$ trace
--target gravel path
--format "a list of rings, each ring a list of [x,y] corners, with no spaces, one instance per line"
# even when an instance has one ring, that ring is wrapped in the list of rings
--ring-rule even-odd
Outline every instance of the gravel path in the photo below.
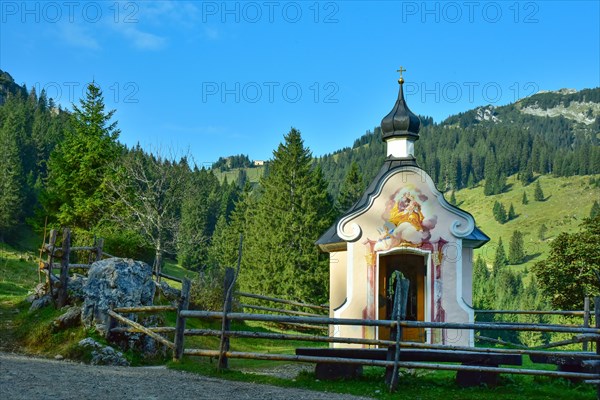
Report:
[[[92,399],[96,400],[107,399],[149,400],[158,399],[258,399],[321,399],[325,400],[350,399],[365,399],[360,397],[287,388],[241,382],[220,380],[189,373],[171,370],[161,367],[106,367],[86,365],[70,362],[35,358],[0,352],[0,399],[14,400],[21,399],[33,400],[42,399],[62,400],[73,399],[79,400]]]

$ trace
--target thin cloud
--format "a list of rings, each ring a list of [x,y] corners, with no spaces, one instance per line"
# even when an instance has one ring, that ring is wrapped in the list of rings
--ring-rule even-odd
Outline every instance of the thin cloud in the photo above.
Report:
[[[204,29],[205,37],[206,37],[211,40],[218,40],[220,36],[218,30],[214,28],[208,27],[204,27]]]
[[[72,46],[92,50],[99,50],[101,47],[96,38],[87,31],[83,26],[75,24],[59,24],[59,38],[65,43]]]
[[[127,25],[121,25],[122,28],[118,29],[118,32],[124,36],[135,48],[142,50],[159,50],[165,47],[166,43],[167,42],[165,38],[149,32],[145,32],[133,26]]]

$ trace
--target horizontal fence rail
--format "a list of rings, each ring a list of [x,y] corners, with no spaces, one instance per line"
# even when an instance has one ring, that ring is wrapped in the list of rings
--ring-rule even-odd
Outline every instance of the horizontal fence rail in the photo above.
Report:
[[[240,297],[244,297],[274,302],[291,305],[299,307],[303,307],[321,310],[329,312],[329,307],[325,305],[316,305],[300,302],[288,300],[266,296],[242,292],[237,292],[236,295]]]
[[[557,377],[577,379],[597,379],[599,374],[587,373],[569,372],[525,369],[475,366],[444,364],[440,364],[420,362],[405,362],[401,361],[396,364],[401,368],[422,369],[427,369],[461,371],[503,373]],[[240,352],[229,351],[224,354],[225,357],[280,361],[294,361],[316,363],[359,364],[361,365],[385,367],[390,367],[394,366],[395,362],[391,361],[329,357],[306,356],[298,355]],[[190,355],[213,357],[218,357],[221,353],[215,350],[185,349],[183,354]]]
[[[549,315],[572,316],[585,316],[590,311],[585,311],[551,310],[489,310],[474,310],[475,314],[498,314],[521,315]]]
[[[335,318],[317,315],[307,312],[295,312],[291,315],[189,310],[189,280],[185,280],[178,306],[158,306],[120,307],[109,311],[109,316],[125,326],[111,328],[111,332],[142,332],[173,350],[174,360],[180,360],[182,356],[199,356],[219,358],[219,360],[236,359],[248,359],[301,362],[322,364],[326,363],[383,367],[389,371],[399,368],[424,369],[495,375],[500,374],[511,374],[575,379],[595,385],[600,384],[600,374],[597,368],[600,364],[600,355],[588,352],[550,351],[544,348],[576,343],[600,341],[600,327],[572,326],[553,324],[478,322],[470,323],[378,320]],[[463,330],[556,332],[572,334],[572,338],[534,347],[511,348],[485,348],[388,340],[329,336],[321,334],[262,332],[240,330],[224,329],[185,329],[185,322],[188,318],[229,321],[253,321],[269,323],[308,325],[325,329],[333,325],[384,327],[401,329],[406,328],[423,328]],[[227,342],[233,338],[301,341],[323,343],[337,343],[393,349],[400,349],[400,358],[391,360],[329,356],[280,354],[231,351],[227,345],[219,350],[184,348],[184,338],[193,336],[218,337]],[[451,356],[452,361],[401,361],[402,349],[408,349],[455,352],[493,357],[516,355],[545,356],[561,365],[560,358],[567,358],[579,366],[587,365],[588,370],[572,371],[490,366],[470,364]],[[177,312],[177,327],[145,327],[119,314],[120,313]],[[291,311],[276,308],[241,304],[261,311],[276,312]],[[558,312],[554,315],[585,315],[577,311],[567,312]],[[476,336],[476,339],[503,342],[498,339]],[[272,301],[266,296],[255,295],[257,299]],[[169,340],[162,335],[173,335],[174,341]],[[549,311],[543,314],[551,315]]]
[[[461,323],[439,322],[405,321],[379,320],[349,319],[322,317],[304,317],[240,313],[227,313],[227,318],[233,320],[246,320],[268,322],[291,322],[312,324],[369,326],[388,327],[392,328],[398,326],[409,328],[429,328],[452,329],[479,330],[503,330],[548,332],[600,334],[600,328],[567,327],[559,325],[539,324],[514,324],[492,323]],[[219,319],[223,318],[223,313],[219,312],[206,311],[184,310],[181,315],[187,318]]]

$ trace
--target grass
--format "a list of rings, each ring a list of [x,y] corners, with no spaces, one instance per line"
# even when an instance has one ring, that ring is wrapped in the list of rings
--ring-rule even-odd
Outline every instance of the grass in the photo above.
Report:
[[[363,375],[360,379],[325,381],[317,380],[313,372],[302,372],[294,379],[286,379],[270,375],[264,375],[238,370],[248,367],[244,360],[230,360],[230,370],[217,371],[215,360],[191,358],[184,358],[180,363],[170,362],[169,367],[174,369],[187,371],[213,377],[232,380],[328,392],[343,393],[380,399],[466,399],[571,399],[595,399],[595,391],[592,386],[585,384],[574,384],[567,381],[540,377],[508,375],[501,376],[500,385],[494,388],[483,387],[461,388],[454,381],[455,373],[447,371],[402,370],[397,393],[390,394],[385,383],[383,368],[365,367]],[[530,368],[535,365],[526,359],[522,368]]]
[[[564,380],[539,377],[502,375],[500,387],[460,389],[454,382],[455,373],[446,371],[403,371],[398,392],[390,395],[384,383],[384,371],[380,368],[365,368],[362,379],[341,381],[318,381],[313,373],[302,372],[294,380],[261,373],[290,364],[260,360],[230,359],[230,370],[217,373],[214,359],[185,357],[180,363],[169,362],[168,367],[220,378],[331,392],[347,393],[382,399],[402,398],[421,399],[563,399],[595,399],[595,388],[584,384],[576,385]],[[549,243],[562,231],[576,232],[583,218],[588,216],[591,204],[600,197],[600,189],[589,187],[589,177],[554,178],[543,176],[539,178],[547,199],[543,202],[536,202],[533,197],[533,185],[523,187],[513,176],[508,179],[509,191],[495,196],[483,196],[482,187],[457,191],[456,196],[459,206],[473,214],[480,228],[492,238],[492,242],[477,251],[492,263],[498,236],[502,237],[507,250],[511,232],[517,228],[525,233],[526,250],[529,257],[525,263],[510,268],[524,270],[547,255]],[[95,332],[78,327],[54,333],[51,323],[62,311],[48,307],[29,314],[29,304],[23,300],[38,281],[37,252],[41,239],[25,228],[17,232],[10,245],[0,243],[0,341],[5,349],[18,347],[26,352],[50,357],[59,354],[72,359],[85,360],[90,357],[75,345],[82,338],[90,336],[99,341],[104,341]],[[317,344],[308,342],[246,339],[234,338],[231,342],[232,351],[293,354],[296,347],[309,347]],[[491,212],[494,201],[501,201],[507,209],[512,202],[518,215],[516,219],[501,225],[494,220]],[[197,336],[186,338],[186,348],[218,349],[219,338]],[[255,322],[233,323],[234,330],[284,332],[276,327]],[[196,273],[184,269],[168,259],[163,272],[176,277],[193,279]],[[188,319],[186,327],[220,329],[220,323]],[[548,227],[547,238],[541,242],[537,237],[537,231],[542,222]],[[526,357],[523,368],[552,369],[547,365],[534,365]],[[165,313],[165,326],[175,326],[175,313]],[[125,354],[136,366],[145,362],[137,355],[130,352]],[[521,205],[523,190],[527,192],[529,204]],[[167,281],[174,286],[180,285]]]
[[[229,183],[237,181],[239,174],[240,168],[235,168],[228,171],[221,172],[221,171],[215,168],[213,171],[215,175],[222,184],[225,178],[226,178]],[[246,168],[242,168],[246,170],[247,178],[248,182],[255,183],[259,182],[264,173],[264,166],[255,166],[257,167]]]
[[[401,398],[422,399],[516,399],[520,398],[537,399],[559,399],[564,398],[593,399],[595,394],[593,387],[584,384],[575,385],[563,380],[517,376],[505,376],[498,388],[459,388],[454,381],[454,373],[446,371],[403,371],[398,392],[390,395],[384,382],[384,371],[380,368],[365,368],[363,377],[355,380],[329,381],[318,381],[312,372],[302,372],[293,379],[287,379],[265,373],[290,364],[285,362],[234,359],[230,360],[230,370],[220,372],[216,371],[216,361],[208,358],[184,358],[180,363],[168,362],[170,368],[226,379],[321,391],[345,393],[383,399]],[[0,265],[2,289],[0,293],[0,338],[4,346],[8,343],[19,347],[29,353],[50,357],[60,354],[67,358],[86,361],[91,356],[75,344],[88,335],[103,343],[103,338],[93,332],[79,327],[57,332],[52,331],[51,321],[63,312],[50,306],[32,313],[28,313],[29,303],[24,301],[29,289],[37,283],[37,268],[35,255],[2,244],[0,255]],[[235,351],[294,354],[295,348],[315,346],[312,342],[245,339],[237,338],[231,340],[231,349]],[[218,349],[219,338],[197,336],[186,338],[186,348]],[[238,323],[234,321],[232,328],[237,330],[281,332],[286,330],[256,322]],[[220,329],[220,323],[188,319],[187,328],[201,328]],[[164,271],[180,278],[190,273],[169,262]],[[147,363],[135,354],[127,351],[126,356],[135,365]],[[165,326],[175,326],[175,313],[166,313]],[[527,359],[524,368],[532,367]],[[153,360],[160,363],[165,360]]]
[[[542,176],[538,177],[545,196],[545,202],[534,201],[534,183],[524,186],[512,175],[507,181],[508,190],[502,194],[484,197],[482,185],[472,189],[464,189],[456,192],[457,203],[459,207],[471,213],[480,229],[492,239],[489,243],[476,251],[476,255],[481,255],[490,266],[493,262],[499,238],[502,237],[504,247],[507,252],[513,230],[520,230],[524,235],[526,258],[525,262],[510,267],[518,271],[527,271],[536,262],[542,260],[547,256],[550,243],[562,232],[577,232],[583,219],[588,217],[593,202],[600,199],[600,188],[589,186],[589,176],[560,177]],[[494,220],[492,210],[495,201],[501,202],[507,210],[513,203],[517,216],[503,225]],[[544,223],[548,229],[544,240],[540,240],[538,236],[539,227]],[[525,205],[521,204],[524,190],[527,194],[529,203]]]

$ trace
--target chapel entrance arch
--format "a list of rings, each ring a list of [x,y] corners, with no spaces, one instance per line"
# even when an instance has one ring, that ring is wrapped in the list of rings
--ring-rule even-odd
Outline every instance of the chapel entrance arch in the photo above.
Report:
[[[382,320],[391,320],[393,299],[389,290],[391,277],[394,271],[400,271],[409,282],[409,290],[407,304],[406,320],[413,321],[425,321],[426,307],[426,288],[427,254],[398,250],[391,253],[379,255],[378,282],[378,318]],[[402,341],[425,342],[426,338],[425,328],[404,328],[402,332]],[[390,340],[390,329],[385,327],[378,327],[378,338],[384,340]]]

